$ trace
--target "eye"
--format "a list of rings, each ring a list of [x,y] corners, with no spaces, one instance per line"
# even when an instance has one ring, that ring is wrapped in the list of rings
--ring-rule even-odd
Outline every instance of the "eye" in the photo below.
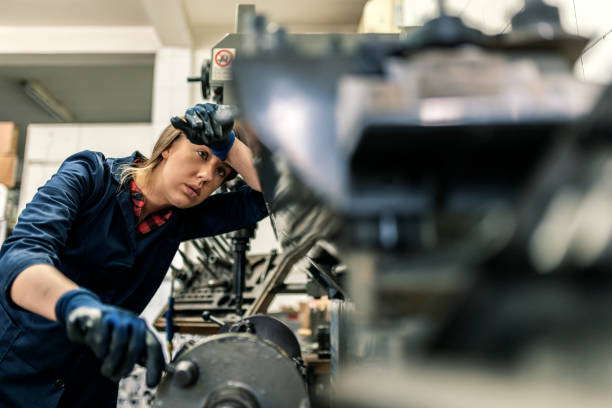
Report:
[[[197,152],[200,157],[204,160],[207,160],[208,156],[208,152],[206,151],[199,151]]]
[[[221,177],[225,177],[226,173],[226,170],[224,168],[220,167],[218,168],[217,169],[217,174]]]

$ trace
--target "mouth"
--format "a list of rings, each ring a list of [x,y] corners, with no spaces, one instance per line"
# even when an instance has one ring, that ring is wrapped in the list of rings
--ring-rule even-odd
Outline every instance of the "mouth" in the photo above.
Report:
[[[198,188],[197,186],[189,184],[185,184],[187,193],[190,197],[195,198],[199,196],[201,192],[201,188]]]

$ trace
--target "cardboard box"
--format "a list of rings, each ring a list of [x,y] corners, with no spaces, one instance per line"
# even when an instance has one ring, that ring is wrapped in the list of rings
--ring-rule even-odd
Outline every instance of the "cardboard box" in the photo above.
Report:
[[[16,155],[4,155],[0,157],[0,184],[2,184],[9,188],[13,188],[15,185],[15,181],[17,165],[17,159]]]
[[[17,153],[18,135],[18,127],[12,122],[0,122],[0,155],[14,155]]]

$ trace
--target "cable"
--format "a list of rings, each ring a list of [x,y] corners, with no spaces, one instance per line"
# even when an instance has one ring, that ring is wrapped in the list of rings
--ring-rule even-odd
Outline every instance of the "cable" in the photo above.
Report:
[[[505,34],[506,31],[511,27],[512,23],[512,21],[508,22],[507,26],[502,30],[501,34]],[[525,8],[525,4],[524,6],[515,14],[518,14],[522,12]]]
[[[572,0],[573,4],[574,12],[575,16],[576,30],[577,36],[580,36],[579,28],[578,24],[577,15],[576,9],[575,0]],[[585,77],[585,75],[584,65],[582,55],[581,53],[580,58],[583,74],[583,79],[587,79]]]
[[[612,33],[612,29],[611,29],[608,31],[602,36],[596,40],[586,47],[585,48],[581,54],[581,57],[589,51],[594,47],[600,42],[605,39],[608,34]]]

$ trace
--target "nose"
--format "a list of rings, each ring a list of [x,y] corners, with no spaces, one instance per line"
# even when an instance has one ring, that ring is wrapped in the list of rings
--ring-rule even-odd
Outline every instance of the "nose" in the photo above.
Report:
[[[205,163],[202,164],[198,170],[197,177],[200,182],[206,182],[212,180],[213,175],[214,173],[214,169],[215,167],[211,160],[210,160]]]

